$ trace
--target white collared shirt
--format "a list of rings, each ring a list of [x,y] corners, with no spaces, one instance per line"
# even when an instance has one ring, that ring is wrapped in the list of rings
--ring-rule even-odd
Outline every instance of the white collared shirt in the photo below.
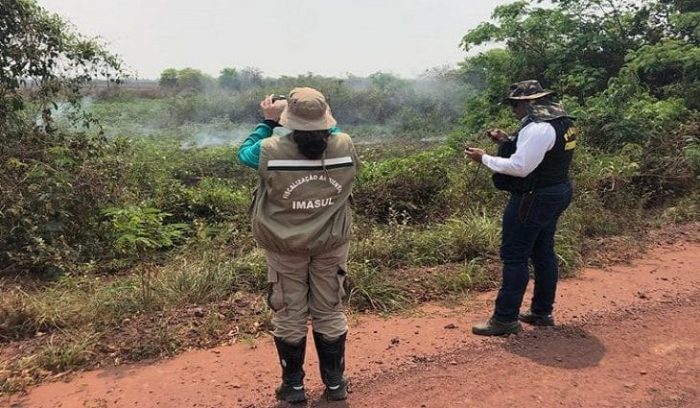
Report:
[[[485,154],[482,159],[483,164],[491,170],[495,172],[518,177],[525,177],[535,170],[542,161],[547,151],[551,150],[554,146],[556,141],[556,132],[553,126],[547,122],[532,122],[519,131],[517,140],[515,153],[508,158],[497,157]]]

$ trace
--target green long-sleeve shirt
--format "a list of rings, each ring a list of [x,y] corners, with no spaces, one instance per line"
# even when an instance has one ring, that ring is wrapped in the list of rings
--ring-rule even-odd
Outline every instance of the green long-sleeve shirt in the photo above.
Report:
[[[244,141],[240,146],[238,152],[238,158],[241,164],[252,168],[257,169],[259,165],[260,151],[262,141],[266,138],[272,136],[274,127],[280,126],[279,124],[271,120],[266,120],[257,124],[253,131]],[[330,134],[332,135],[341,131],[336,127],[329,129]]]

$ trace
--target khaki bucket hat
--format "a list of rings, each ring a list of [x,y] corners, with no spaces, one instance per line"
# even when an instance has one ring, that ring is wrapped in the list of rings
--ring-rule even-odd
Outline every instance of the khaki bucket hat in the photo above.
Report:
[[[333,117],[330,109],[323,94],[316,89],[305,87],[295,88],[289,93],[287,100],[287,105],[282,113],[279,121],[281,125],[289,129],[294,130],[312,131],[317,130],[326,130],[335,126],[337,122]]]

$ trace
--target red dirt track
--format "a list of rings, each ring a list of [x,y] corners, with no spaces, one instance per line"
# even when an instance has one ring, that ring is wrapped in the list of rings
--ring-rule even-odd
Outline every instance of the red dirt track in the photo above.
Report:
[[[347,372],[353,387],[348,401],[328,405],[320,399],[321,388],[312,341],[307,352],[307,389],[310,393],[308,406],[361,407],[654,407],[700,407],[700,234],[693,230],[682,242],[658,244],[630,265],[581,270],[579,277],[562,281],[557,298],[555,328],[530,328],[518,335],[505,338],[479,338],[470,333],[471,324],[489,315],[495,292],[480,294],[457,308],[426,306],[408,316],[385,318],[364,315],[351,320],[347,357]],[[259,339],[256,345],[242,344],[201,351],[191,351],[166,361],[109,368],[76,375],[65,382],[48,383],[28,390],[27,394],[0,400],[0,406],[21,407],[169,407],[278,407],[272,395],[280,374],[271,338]]]

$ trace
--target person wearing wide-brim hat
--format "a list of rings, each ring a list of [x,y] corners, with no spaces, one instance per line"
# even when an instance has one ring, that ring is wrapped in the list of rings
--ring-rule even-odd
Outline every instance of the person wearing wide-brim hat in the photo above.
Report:
[[[498,156],[490,156],[480,149],[466,148],[465,155],[487,167],[494,172],[492,177],[495,187],[512,193],[504,211],[501,249],[500,253],[503,264],[502,283],[496,300],[494,313],[485,323],[476,325],[471,330],[478,335],[502,335],[516,333],[522,329],[519,321],[535,325],[547,326],[555,324],[552,315],[558,277],[557,258],[554,251],[554,240],[558,218],[571,202],[572,188],[569,179],[569,171],[576,142],[576,131],[573,125],[573,119],[554,98],[554,93],[543,89],[537,80],[529,80],[513,84],[504,102],[511,107],[514,113],[521,121],[521,128],[511,136],[499,129],[493,129],[488,132],[489,136],[499,144]],[[534,292],[529,312],[520,313],[520,308],[529,279],[528,260],[532,259],[535,278]]]
[[[345,358],[345,344],[348,328],[343,306],[351,223],[350,199],[359,164],[358,157],[350,137],[336,128],[336,123],[324,95],[312,88],[294,88],[287,97],[277,100],[271,94],[260,103],[265,119],[241,145],[238,154],[240,162],[258,170],[259,180],[251,210],[253,233],[257,242],[266,252],[268,267],[268,305],[273,311],[274,340],[282,368],[282,383],[276,390],[277,399],[289,402],[306,401],[303,365],[306,351],[307,320],[311,318],[314,342],[318,354],[321,376],[328,400],[341,400],[347,398],[347,381],[344,376]],[[273,129],[281,125],[292,131],[284,136],[273,136]]]

